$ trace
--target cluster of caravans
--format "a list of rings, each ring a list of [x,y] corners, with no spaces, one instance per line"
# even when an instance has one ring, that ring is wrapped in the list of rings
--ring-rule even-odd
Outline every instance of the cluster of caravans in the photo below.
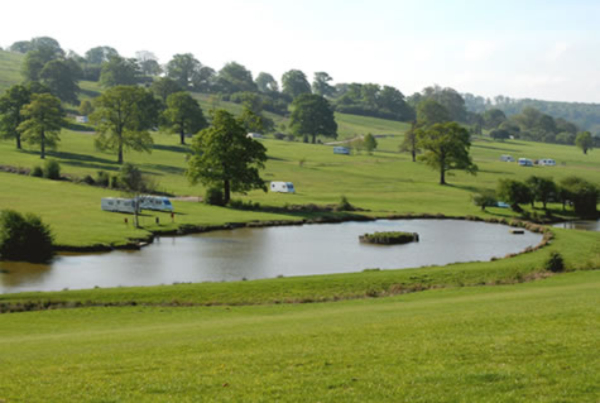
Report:
[[[542,159],[534,161],[530,159],[526,158],[518,158],[518,166],[531,167],[535,165],[544,166],[555,166],[556,164],[555,159]],[[501,161],[508,162],[515,162],[514,158],[510,155],[502,155],[500,158]]]
[[[105,211],[115,212],[132,213],[136,212],[136,204],[138,212],[141,210],[148,210],[174,212],[173,205],[167,197],[153,196],[138,196],[140,197],[130,199],[124,198],[101,198],[101,209]]]

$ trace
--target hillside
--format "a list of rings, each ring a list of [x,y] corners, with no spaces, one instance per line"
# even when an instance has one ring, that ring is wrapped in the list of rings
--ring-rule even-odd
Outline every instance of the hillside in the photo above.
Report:
[[[21,72],[21,64],[24,58],[24,55],[17,53],[8,52],[0,50],[0,94],[4,92],[8,88],[13,85],[22,81]]]

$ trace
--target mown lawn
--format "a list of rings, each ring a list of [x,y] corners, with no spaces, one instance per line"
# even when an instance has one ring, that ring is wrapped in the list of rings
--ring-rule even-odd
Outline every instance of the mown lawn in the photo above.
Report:
[[[596,402],[600,397],[600,360],[596,353],[600,348],[600,272],[595,271],[568,274],[529,284],[430,291],[389,298],[318,304],[273,305],[254,307],[159,308],[147,307],[76,309],[0,315],[0,399],[10,402],[272,401],[521,402]]]

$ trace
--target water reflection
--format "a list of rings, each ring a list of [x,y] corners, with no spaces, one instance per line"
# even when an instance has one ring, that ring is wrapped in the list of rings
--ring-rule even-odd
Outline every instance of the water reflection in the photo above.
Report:
[[[582,220],[578,221],[572,221],[561,223],[554,225],[555,227],[568,229],[572,229],[590,231],[600,231],[600,220],[595,221],[589,220]]]
[[[49,265],[0,262],[0,293],[34,290],[53,290],[124,286],[170,284],[177,282],[225,281],[276,277],[363,271],[368,268],[395,269],[469,261],[485,261],[511,253],[515,253],[540,242],[541,235],[527,232],[523,235],[511,235],[507,226],[456,220],[407,220],[397,221],[382,220],[374,222],[348,223],[265,228],[244,228],[176,238],[163,238],[141,251],[118,251],[104,254],[60,256]],[[360,244],[357,237],[366,232],[393,230],[420,233],[421,242],[388,247]]]

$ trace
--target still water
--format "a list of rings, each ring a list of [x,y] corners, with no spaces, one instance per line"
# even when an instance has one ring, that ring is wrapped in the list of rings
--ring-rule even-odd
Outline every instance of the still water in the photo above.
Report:
[[[554,225],[556,227],[561,228],[581,230],[592,231],[600,231],[600,220],[595,221],[591,220],[583,220],[579,221],[572,221],[561,223]]]
[[[158,285],[179,282],[227,281],[321,274],[356,272],[369,268],[391,269],[419,267],[429,265],[442,265],[455,262],[484,261],[518,252],[541,241],[542,236],[526,231],[524,235],[510,235],[508,226],[457,220],[380,220],[372,222],[349,222],[341,224],[327,224],[264,228],[246,228],[180,237],[164,237],[140,251],[116,251],[102,254],[60,255],[50,265],[36,265],[24,263],[0,262],[0,293],[38,290],[42,291],[102,287]],[[403,245],[385,246],[360,244],[358,238],[363,233],[377,231],[403,231],[420,233],[420,242]]]

